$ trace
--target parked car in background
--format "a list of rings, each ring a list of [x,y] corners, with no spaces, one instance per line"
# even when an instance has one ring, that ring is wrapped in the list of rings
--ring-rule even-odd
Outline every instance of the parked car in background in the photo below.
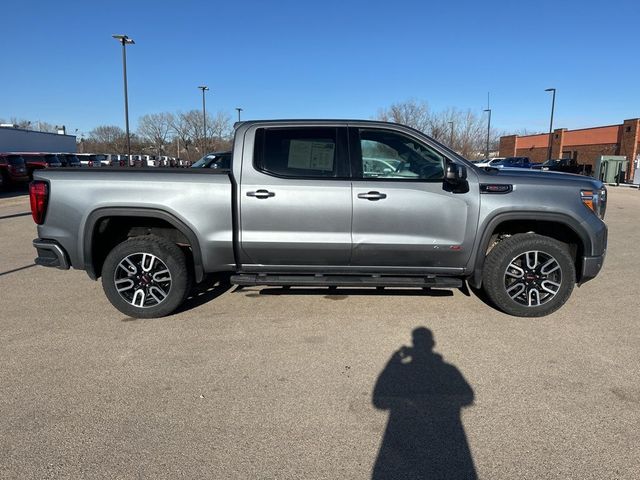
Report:
[[[502,161],[506,157],[496,157],[494,158],[481,160],[473,163],[477,166],[481,168],[486,167],[491,167],[498,163]]]
[[[102,166],[102,157],[106,158],[106,155],[100,155],[88,153],[84,153],[80,154],[76,154],[80,160],[82,166],[89,167],[97,168]]]
[[[119,166],[119,155],[117,154],[105,154],[105,161],[102,163],[106,166],[110,166],[115,167]]]
[[[521,168],[528,169],[532,168],[535,164],[530,161],[529,157],[507,157],[497,162],[494,162],[491,166],[499,169],[506,168]]]
[[[80,159],[78,158],[76,154],[58,153],[57,156],[59,160],[63,167],[80,167],[81,165]]]
[[[231,163],[232,152],[228,151],[226,152],[214,152],[207,154],[197,161],[192,164],[190,168],[202,168],[225,169],[230,169]]]
[[[544,171],[551,171],[587,175],[591,175],[592,171],[592,165],[580,164],[574,159],[550,159],[541,164],[535,166],[534,168],[540,169]]]
[[[143,166],[142,156],[140,155],[131,155],[129,162],[129,166],[134,167],[139,167]]]
[[[142,157],[143,165],[147,166],[148,167],[156,167],[160,166],[159,156],[155,155],[143,155]]]
[[[48,153],[37,153],[25,152],[21,154],[25,161],[28,173],[31,178],[33,177],[33,172],[36,170],[48,168],[58,168],[63,166],[60,160],[56,154]]]
[[[20,154],[4,153],[0,153],[0,190],[1,190],[20,184],[28,183],[30,179],[24,158]]]

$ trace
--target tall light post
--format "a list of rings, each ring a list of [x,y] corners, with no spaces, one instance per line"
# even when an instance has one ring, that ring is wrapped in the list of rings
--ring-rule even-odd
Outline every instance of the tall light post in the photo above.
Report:
[[[119,41],[122,46],[123,68],[124,91],[125,111],[125,124],[126,128],[127,148],[127,153],[130,162],[131,159],[131,153],[130,138],[129,125],[128,102],[127,70],[126,69],[126,45],[135,44],[134,40],[130,38],[126,35],[119,34],[115,34],[111,36]]]
[[[202,90],[202,99],[203,121],[203,147],[202,145],[203,151],[203,156],[207,154],[206,147],[207,143],[206,120],[206,110],[205,95],[205,91],[209,90],[208,86],[202,85],[197,87]]]
[[[243,110],[242,108],[238,107],[236,107],[235,110],[237,111],[238,115],[238,122],[242,121],[241,120],[241,113]]]
[[[453,149],[454,131],[454,123],[453,121],[449,121],[448,123],[450,126],[450,148]]]
[[[544,92],[552,92],[552,101],[549,132],[548,143],[548,153],[547,160],[551,159],[552,153],[552,142],[553,122],[554,110],[555,106],[556,88],[547,88]]]
[[[490,158],[489,157],[490,139],[491,117],[492,110],[489,108],[484,110],[484,112],[488,112],[488,125],[487,129],[486,150],[486,159]]]

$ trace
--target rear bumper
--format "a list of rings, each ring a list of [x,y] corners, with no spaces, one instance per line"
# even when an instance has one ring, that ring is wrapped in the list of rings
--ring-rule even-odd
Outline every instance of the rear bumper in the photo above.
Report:
[[[33,248],[36,248],[38,256],[34,259],[35,264],[43,266],[56,268],[66,270],[70,268],[70,264],[68,258],[68,256],[63,248],[55,240],[41,239],[40,238],[33,240]]]

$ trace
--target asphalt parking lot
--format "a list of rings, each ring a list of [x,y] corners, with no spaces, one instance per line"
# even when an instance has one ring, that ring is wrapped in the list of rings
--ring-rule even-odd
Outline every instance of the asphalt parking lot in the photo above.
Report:
[[[465,292],[319,290],[260,288],[231,289],[214,285],[189,301],[184,312],[157,320],[131,320],[110,307],[99,284],[78,271],[62,271],[33,266],[35,229],[25,195],[3,195],[0,207],[0,478],[288,478],[473,478],[474,472],[479,478],[638,479],[640,468],[640,256],[637,245],[640,232],[640,191],[611,187],[607,218],[610,230],[608,257],[600,277],[576,290],[563,310],[542,319],[520,319],[501,314]]]

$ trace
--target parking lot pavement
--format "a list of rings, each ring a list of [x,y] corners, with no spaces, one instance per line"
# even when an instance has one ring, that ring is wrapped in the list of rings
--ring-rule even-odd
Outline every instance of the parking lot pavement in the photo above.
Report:
[[[99,285],[81,272],[29,267],[35,254],[30,243],[37,233],[30,216],[5,216],[28,211],[26,197],[0,198],[0,404],[0,478],[377,478],[469,478],[512,479],[516,478],[637,479],[640,468],[640,313],[637,240],[640,233],[640,191],[611,188],[607,219],[611,233],[605,270],[593,281],[576,290],[565,308],[543,319],[513,318],[495,311],[471,294],[434,295],[350,290],[213,289],[191,300],[190,308],[174,316],[153,320],[127,319],[108,304]]]

